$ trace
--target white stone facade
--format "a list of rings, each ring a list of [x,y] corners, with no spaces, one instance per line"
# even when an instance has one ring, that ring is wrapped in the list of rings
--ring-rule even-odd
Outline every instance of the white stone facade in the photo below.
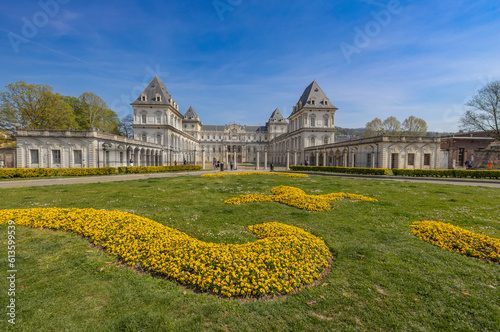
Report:
[[[87,168],[130,166],[156,166],[163,165],[166,155],[164,149],[158,145],[114,135],[93,131],[68,131],[46,130],[22,130],[17,132],[16,138],[17,144],[16,154],[18,168]]]

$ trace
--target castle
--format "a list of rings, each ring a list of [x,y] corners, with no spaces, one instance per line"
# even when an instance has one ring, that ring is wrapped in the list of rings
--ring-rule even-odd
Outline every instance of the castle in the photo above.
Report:
[[[226,161],[231,160],[236,163],[263,163],[265,168],[268,163],[285,164],[300,164],[306,161],[305,148],[334,142],[335,126],[335,111],[337,110],[315,80],[308,86],[300,97],[287,121],[278,109],[274,110],[264,126],[248,126],[235,124],[215,125],[205,125],[191,105],[183,115],[179,112],[179,105],[173,100],[164,83],[156,76],[132,104],[134,111],[134,139],[163,145],[167,151],[166,162],[170,164],[178,162],[196,163],[202,159],[208,161],[217,160]]]
[[[271,163],[284,166],[304,164],[326,166],[425,169],[449,168],[448,150],[441,150],[441,137],[381,136],[343,142],[335,142],[335,113],[337,109],[315,81],[308,85],[293,108],[290,116],[286,120],[278,109],[274,110],[264,126],[249,126],[236,124],[214,125],[205,125],[191,105],[183,115],[163,82],[156,75],[132,104],[134,139],[95,131],[43,130],[21,130],[17,132],[16,167],[27,168],[150,166],[181,164],[210,164],[215,160],[227,163],[253,163],[257,169],[261,167],[267,169]]]

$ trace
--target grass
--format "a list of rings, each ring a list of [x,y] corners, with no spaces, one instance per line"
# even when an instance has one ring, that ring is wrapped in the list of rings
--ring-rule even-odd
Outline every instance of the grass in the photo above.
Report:
[[[68,233],[17,227],[17,287],[16,296],[17,328],[30,331],[53,330],[151,331],[170,330],[267,330],[407,330],[424,331],[447,330],[497,330],[500,325],[500,264],[489,264],[435,247],[413,236],[408,226],[416,220],[437,220],[500,239],[499,205],[500,189],[331,177],[294,178],[254,176],[207,178],[193,177],[157,178],[139,181],[9,189],[2,190],[1,208],[68,207],[114,209],[136,213],[185,232],[203,241],[234,243],[252,242],[256,238],[243,227],[262,222],[276,221],[300,227],[323,238],[336,258],[331,273],[319,285],[287,297],[271,300],[231,300],[196,292],[175,282],[135,271],[122,265],[119,260],[89,244],[88,240]],[[377,198],[379,203],[344,200],[333,202],[331,211],[311,213],[276,203],[251,203],[235,206],[222,204],[223,200],[246,193],[269,193],[270,189],[280,184],[301,188],[309,194],[324,194],[343,191]],[[1,225],[0,234],[5,247],[0,256],[3,267],[7,267],[6,254],[7,228]],[[0,302],[7,305],[6,278],[1,277]],[[0,330],[12,329],[4,315],[0,323]]]

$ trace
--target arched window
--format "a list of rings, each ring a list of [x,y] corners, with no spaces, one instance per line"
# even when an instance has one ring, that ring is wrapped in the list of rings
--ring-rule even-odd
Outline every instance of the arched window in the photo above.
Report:
[[[159,124],[161,123],[161,114],[156,114],[156,123]]]
[[[142,134],[141,139],[142,141],[147,142],[147,135],[146,134]]]
[[[328,137],[324,137],[323,140],[323,144],[328,144]]]
[[[156,135],[156,144],[160,144],[162,143],[162,139],[161,135]]]
[[[315,146],[315,137],[311,137],[310,140],[310,146]]]

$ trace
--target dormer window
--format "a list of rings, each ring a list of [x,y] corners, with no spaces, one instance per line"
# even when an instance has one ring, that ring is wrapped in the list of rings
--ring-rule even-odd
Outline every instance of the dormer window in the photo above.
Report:
[[[313,97],[310,101],[311,106],[312,105],[315,105],[315,100]]]
[[[326,98],[323,100],[323,104],[325,105],[328,105],[329,104],[327,99]]]
[[[161,95],[160,94],[156,94],[156,96],[155,100],[159,102],[160,100],[161,102]]]
[[[147,101],[147,99],[146,95],[141,95],[141,101]]]

